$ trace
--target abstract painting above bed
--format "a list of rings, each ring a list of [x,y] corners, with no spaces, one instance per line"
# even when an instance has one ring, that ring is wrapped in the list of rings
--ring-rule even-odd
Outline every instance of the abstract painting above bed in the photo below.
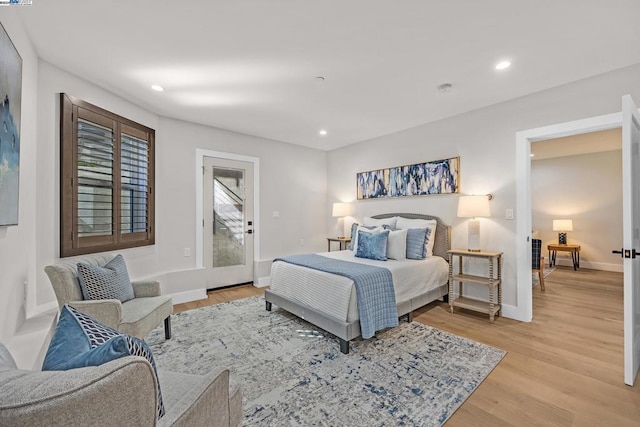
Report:
[[[460,157],[452,158],[396,167],[357,173],[356,179],[357,183],[357,200],[376,198],[412,196],[417,195],[448,194],[459,193],[459,169]]]

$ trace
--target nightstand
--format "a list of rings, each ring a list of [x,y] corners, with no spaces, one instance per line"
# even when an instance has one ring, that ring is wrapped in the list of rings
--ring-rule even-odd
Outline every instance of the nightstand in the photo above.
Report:
[[[448,251],[449,257],[449,302],[451,313],[454,313],[454,307],[459,307],[483,313],[489,314],[490,322],[494,323],[494,317],[498,316],[501,310],[502,298],[502,252],[485,251],[473,252],[466,249],[453,249]],[[488,261],[488,276],[483,276],[472,275],[463,273],[463,261],[464,257],[484,259]],[[463,284],[478,285],[483,285],[488,287],[489,291],[489,301],[485,301],[463,296]],[[458,273],[454,275],[454,258],[458,257]],[[457,294],[455,291],[455,285],[456,281],[458,285]]]
[[[329,237],[328,239],[327,237],[328,243],[328,252],[332,251],[331,250],[331,243],[334,242],[339,242],[339,250],[346,250],[348,247],[348,245],[351,241],[350,237]]]

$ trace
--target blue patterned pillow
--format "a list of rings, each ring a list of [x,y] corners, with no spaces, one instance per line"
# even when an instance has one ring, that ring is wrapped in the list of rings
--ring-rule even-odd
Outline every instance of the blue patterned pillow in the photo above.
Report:
[[[357,250],[355,256],[357,257],[377,260],[386,261],[387,245],[388,238],[390,231],[386,230],[375,234],[368,233],[361,230],[358,233]]]
[[[82,263],[77,264],[79,282],[85,300],[117,299],[123,302],[130,300],[134,298],[134,292],[129,277],[125,262],[121,255],[118,255],[103,267]]]
[[[427,252],[426,247],[426,243],[429,237],[431,229],[427,228],[419,228],[415,229],[407,229],[406,252],[406,259],[414,259],[421,260],[426,258]]]
[[[372,230],[378,227],[374,226],[364,226],[357,223],[353,223],[351,227],[350,238],[350,242],[348,248],[348,249],[353,251],[354,249],[354,245],[357,244],[357,235],[358,227],[360,227],[360,229],[365,229]]]
[[[60,317],[43,363],[42,371],[66,370],[91,366],[98,366],[115,359],[131,355],[144,357],[149,361],[153,368],[156,377],[158,401],[158,406],[157,410],[158,418],[164,415],[165,411],[155,363],[152,352],[145,342],[135,337],[131,337],[105,325],[65,304],[61,311]]]

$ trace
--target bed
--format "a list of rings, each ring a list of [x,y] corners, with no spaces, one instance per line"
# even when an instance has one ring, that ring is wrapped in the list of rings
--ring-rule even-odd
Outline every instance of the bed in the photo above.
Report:
[[[275,261],[272,265],[270,289],[265,291],[266,310],[270,311],[273,304],[301,318],[334,335],[339,339],[341,352],[349,353],[349,341],[361,335],[361,330],[355,286],[350,278],[280,261]],[[354,256],[352,251],[327,252],[319,255],[334,259],[382,267],[388,269],[393,277],[393,289],[395,293],[397,317],[406,316],[408,321],[412,320],[413,311],[431,302],[448,295],[448,273],[447,252],[450,248],[450,227],[437,217],[423,214],[390,213],[373,216],[374,219],[388,219],[396,216],[408,219],[435,220],[437,224],[432,255],[423,260],[380,261],[358,258]]]

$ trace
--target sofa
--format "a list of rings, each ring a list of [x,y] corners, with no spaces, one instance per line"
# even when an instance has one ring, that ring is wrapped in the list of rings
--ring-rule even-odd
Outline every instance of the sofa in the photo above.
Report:
[[[156,419],[157,409],[156,382],[152,366],[145,358],[134,356],[126,356],[96,367],[81,368],[64,371],[30,371],[18,369],[13,358],[5,346],[0,343],[0,426],[7,426],[135,426],[237,426],[242,418],[242,396],[238,387],[229,387],[229,370],[219,368],[206,375],[192,375],[157,370],[166,412],[160,419]]]

